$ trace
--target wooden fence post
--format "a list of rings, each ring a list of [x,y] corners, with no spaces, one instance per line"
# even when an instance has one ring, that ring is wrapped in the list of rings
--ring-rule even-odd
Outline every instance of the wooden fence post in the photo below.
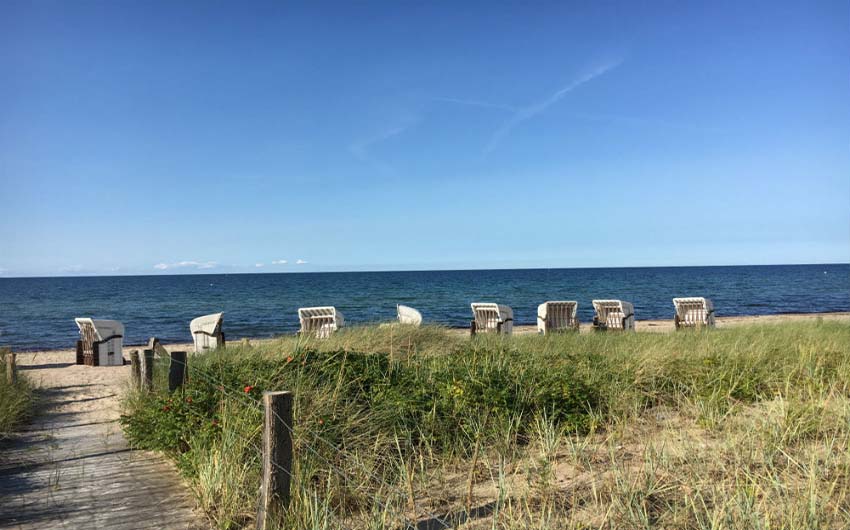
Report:
[[[144,359],[143,360],[143,373],[142,386],[145,390],[150,391],[153,389],[153,375],[154,353],[154,349],[145,349],[143,352]]]
[[[265,413],[263,439],[262,480],[257,520],[257,530],[265,530],[284,513],[290,502],[290,493],[292,462],[292,413],[293,397],[291,392],[264,392],[263,399]]]
[[[172,392],[177,389],[182,387],[185,382],[186,374],[187,351],[173,351],[171,354],[171,360],[169,370],[169,392]]]
[[[16,364],[16,354],[12,353],[9,348],[2,348],[2,353],[5,358],[6,370],[6,375],[7,381],[9,385],[15,385],[17,381]]]
[[[133,387],[137,389],[141,386],[141,371],[139,354],[138,350],[133,350],[130,352],[131,374],[131,379]]]

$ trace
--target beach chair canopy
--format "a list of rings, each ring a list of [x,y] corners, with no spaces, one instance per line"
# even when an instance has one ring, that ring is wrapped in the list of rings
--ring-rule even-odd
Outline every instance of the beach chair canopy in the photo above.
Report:
[[[715,326],[715,320],[714,307],[711,300],[703,297],[686,297],[682,298],[674,298],[673,301],[676,313],[674,319],[676,328],[685,327],[710,326],[711,327]]]
[[[224,335],[222,331],[223,312],[196,317],[190,323],[190,330],[193,337],[195,352],[199,352],[208,349],[214,349],[224,345]]]
[[[299,334],[313,335],[317,338],[328,338],[330,334],[342,327],[344,323],[343,315],[332,306],[324,306],[320,307],[299,308],[298,312],[301,328]]]
[[[420,326],[423,320],[421,313],[417,310],[411,307],[399,304],[397,307],[397,312],[399,323],[404,324],[408,324],[416,326]]]
[[[78,361],[88,365],[98,366],[123,365],[123,343],[124,327],[121,322],[112,320],[85,318],[75,318],[75,322],[79,329],[80,339],[78,348]],[[81,354],[83,360],[79,359]]]
[[[553,332],[579,329],[579,322],[577,314],[577,307],[578,305],[576,301],[548,301],[538,306],[537,321],[538,332],[544,334],[549,332]]]
[[[513,316],[512,309],[508,306],[494,303],[472,303],[471,306],[473,314],[473,332],[512,334]]]
[[[634,312],[633,305],[628,302],[620,300],[593,300],[592,302],[596,315],[594,319],[594,326],[599,329],[611,329],[634,330]]]

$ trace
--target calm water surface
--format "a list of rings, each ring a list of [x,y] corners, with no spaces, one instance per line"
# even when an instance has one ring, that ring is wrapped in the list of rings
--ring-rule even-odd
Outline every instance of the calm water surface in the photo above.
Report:
[[[704,296],[712,298],[719,316],[840,311],[850,311],[850,264],[828,265],[583,269],[543,269],[452,271],[202,275],[47,278],[0,278],[0,344],[20,349],[72,348],[77,338],[76,316],[111,318],[125,323],[125,344],[141,344],[154,335],[166,341],[192,342],[187,323],[197,315],[225,311],[224,329],[229,340],[245,337],[264,337],[295,332],[298,328],[297,307],[333,304],[344,313],[348,325],[395,319],[395,304],[402,303],[420,309],[426,321],[452,326],[467,326],[471,315],[469,304],[474,301],[493,301],[513,306],[516,325],[536,323],[536,305],[547,300],[578,300],[581,321],[592,320],[592,298],[619,298],[633,302],[638,320],[672,318],[674,296]]]

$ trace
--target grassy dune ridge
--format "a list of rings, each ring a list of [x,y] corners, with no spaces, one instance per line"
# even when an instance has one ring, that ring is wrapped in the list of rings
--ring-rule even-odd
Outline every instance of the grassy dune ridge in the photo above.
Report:
[[[347,329],[322,342],[289,337],[256,346],[238,346],[190,358],[190,381],[181,393],[127,394],[122,422],[133,445],[168,452],[189,480],[202,507],[221,529],[252,525],[258,483],[262,390],[292,390],[295,394],[295,461],[292,507],[282,525],[289,528],[403,528],[406,523],[444,514],[470,528],[843,528],[850,523],[850,325],[818,322],[657,334],[597,334],[466,338],[439,327],[370,326]],[[157,368],[158,388],[163,389],[167,361]]]

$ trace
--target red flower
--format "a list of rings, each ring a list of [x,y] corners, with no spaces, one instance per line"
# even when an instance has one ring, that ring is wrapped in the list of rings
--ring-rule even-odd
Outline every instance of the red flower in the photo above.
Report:
[[[293,361],[293,357],[292,356],[288,356],[286,360],[287,363],[289,363]]]
[[[321,426],[322,425],[324,424],[324,420],[323,419],[319,419],[318,422]]]
[[[192,403],[193,401],[191,397],[187,397],[186,400],[187,403]]]
[[[254,388],[253,386],[249,385],[244,387],[244,392],[246,393],[250,393]]]
[[[170,409],[171,408],[167,405],[166,405],[162,407],[162,410],[165,411],[169,411]]]

